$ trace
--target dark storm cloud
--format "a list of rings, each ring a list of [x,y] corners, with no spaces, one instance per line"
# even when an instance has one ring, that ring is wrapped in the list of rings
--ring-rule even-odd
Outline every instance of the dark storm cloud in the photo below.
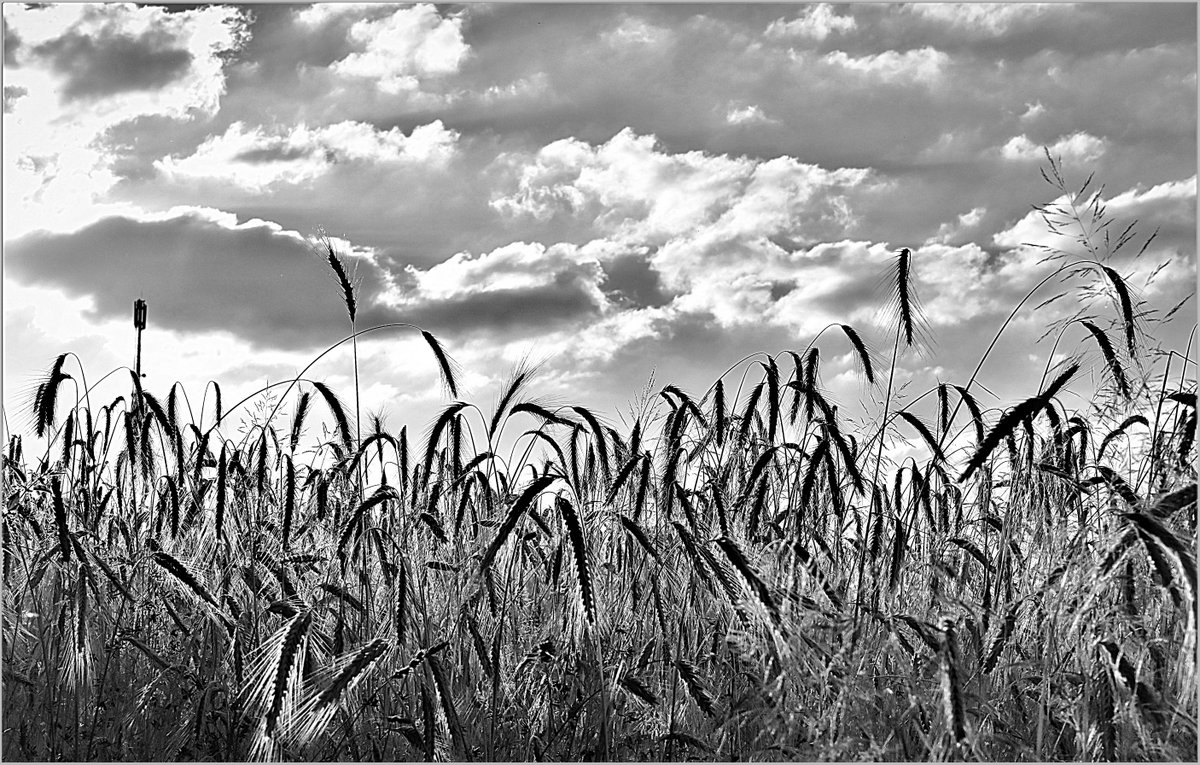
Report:
[[[187,50],[171,47],[171,40],[163,34],[152,32],[136,37],[126,35],[98,38],[72,32],[36,47],[33,52],[49,59],[53,69],[67,78],[61,94],[68,100],[96,98],[129,91],[152,90],[167,85],[186,73],[192,61],[192,56]]]

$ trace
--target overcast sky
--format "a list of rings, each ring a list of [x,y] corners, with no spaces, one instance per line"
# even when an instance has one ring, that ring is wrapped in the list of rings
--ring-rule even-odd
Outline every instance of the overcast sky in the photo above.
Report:
[[[143,296],[150,306],[143,361],[148,389],[161,394],[180,379],[198,404],[205,379],[219,380],[227,399],[292,375],[350,329],[337,286],[311,241],[322,231],[335,239],[359,282],[359,326],[406,320],[433,332],[462,366],[468,398],[489,410],[503,380],[523,357],[544,364],[534,391],[597,409],[615,423],[654,373],[655,389],[672,382],[699,396],[732,363],[752,351],[802,350],[830,322],[851,323],[882,356],[891,355],[887,281],[899,247],[909,247],[933,347],[899,357],[900,376],[914,396],[941,380],[964,383],[988,340],[1026,291],[1051,271],[1032,244],[1054,242],[1030,206],[1055,199],[1039,171],[1048,146],[1075,186],[1095,171],[1113,216],[1159,234],[1139,259],[1131,248],[1112,262],[1148,309],[1166,310],[1195,292],[1197,96],[1195,3],[1071,5],[278,5],[139,7],[128,5],[4,5],[4,402],[10,414],[57,353],[74,351],[90,379],[133,361],[132,300]],[[386,409],[391,425],[426,425],[439,398],[435,364],[415,333],[386,332],[360,345],[365,410]],[[1064,301],[1020,316],[981,378],[1000,396],[1032,396],[1054,340],[1035,342]],[[821,335],[822,377],[843,404],[870,399],[855,374],[843,335]],[[348,354],[331,354],[309,373],[347,395],[351,389]],[[1196,318],[1193,301],[1160,339],[1183,349]],[[1079,331],[1066,337],[1059,352],[1084,344]]]

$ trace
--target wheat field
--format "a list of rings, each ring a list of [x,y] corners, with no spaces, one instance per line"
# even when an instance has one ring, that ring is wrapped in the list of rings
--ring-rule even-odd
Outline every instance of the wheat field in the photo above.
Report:
[[[29,405],[33,433],[9,437],[3,460],[3,756],[4,760],[657,760],[1186,760],[1196,752],[1196,350],[1158,348],[1153,333],[1172,307],[1143,304],[1112,261],[1138,246],[1133,233],[1114,240],[1080,226],[1081,255],[1046,252],[1046,280],[1082,308],[1046,324],[1063,361],[1029,371],[1025,398],[987,409],[978,376],[899,395],[895,369],[924,335],[910,251],[900,250],[889,275],[892,324],[880,338],[840,324],[791,348],[737,359],[703,392],[656,384],[635,397],[621,422],[576,403],[552,405],[537,395],[535,369],[519,366],[491,402],[462,401],[451,348],[419,327],[358,327],[355,290],[332,244],[324,254],[341,287],[351,329],[341,348],[376,330],[421,334],[447,399],[425,422],[393,429],[357,412],[358,388],[337,392],[303,372],[239,402],[223,401],[218,381],[203,391],[145,390],[135,374],[124,396],[98,401],[73,353],[57,355]],[[852,353],[873,418],[833,400],[821,379],[821,358]],[[1047,219],[1101,220],[1100,196],[1084,184],[1072,209],[1044,208]],[[1033,292],[1012,316],[1040,317]],[[1052,162],[1048,180],[1068,190]]]

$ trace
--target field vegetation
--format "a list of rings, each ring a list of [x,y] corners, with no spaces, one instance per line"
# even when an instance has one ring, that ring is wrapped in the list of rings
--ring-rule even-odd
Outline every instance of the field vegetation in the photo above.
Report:
[[[354,285],[332,245],[323,252],[343,291],[352,334],[332,348],[346,348],[368,333],[420,332],[448,397],[420,432],[359,416],[358,385],[343,398],[306,371],[232,403],[210,382],[197,405],[178,384],[154,394],[133,374],[127,394],[100,402],[73,353],[58,355],[32,396],[30,437],[9,436],[3,454],[3,759],[8,760],[1184,760],[1196,752],[1196,368],[1188,349],[1158,348],[1154,330],[1180,309],[1143,304],[1117,266],[1150,242],[1109,219],[1092,183],[1070,188],[1052,161],[1044,174],[1064,201],[1042,208],[1047,224],[1075,241],[1044,254],[1045,279],[1009,317],[1034,318],[1070,301],[1079,310],[1046,324],[1054,362],[1029,370],[1026,398],[988,409],[979,377],[1009,324],[999,325],[973,376],[914,392],[899,386],[897,371],[926,333],[912,277],[921,264],[901,249],[887,277],[892,295],[889,333],[873,348],[856,328],[837,324],[792,350],[751,355],[728,368],[705,392],[649,386],[619,425],[580,404],[552,405],[534,394],[534,370],[522,365],[484,407],[460,400],[456,364],[434,335],[406,325],[358,328]],[[846,415],[820,380],[823,356],[852,353],[871,418]]]

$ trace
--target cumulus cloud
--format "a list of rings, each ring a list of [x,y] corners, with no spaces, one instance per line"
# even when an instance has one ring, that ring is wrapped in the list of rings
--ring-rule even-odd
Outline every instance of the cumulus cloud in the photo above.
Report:
[[[1138,217],[1153,215],[1158,218],[1174,218],[1182,222],[1195,224],[1195,214],[1194,205],[1197,187],[1197,177],[1194,173],[1190,178],[1162,183],[1145,190],[1138,188],[1130,189],[1115,196],[1108,200],[1106,205],[1110,213]]]
[[[598,262],[582,253],[579,248],[564,243],[547,248],[539,243],[516,242],[475,257],[465,253],[459,253],[424,271],[411,266],[406,270],[415,283],[418,295],[427,300],[450,300],[465,294],[512,290],[546,285],[566,278],[591,284],[596,304],[604,303],[603,295],[595,287],[603,273]]]
[[[240,122],[232,124],[224,134],[207,139],[192,155],[182,158],[167,157],[154,163],[159,170],[172,179],[219,179],[257,190],[275,183],[299,184],[309,182],[328,172],[334,165],[355,164],[372,166],[398,164],[443,167],[454,153],[458,134],[446,129],[440,121],[417,127],[407,136],[398,128],[382,131],[361,122],[345,121],[316,128],[301,124],[285,129],[248,128]]]
[[[832,51],[822,58],[822,63],[865,77],[873,78],[890,83],[909,83],[930,85],[937,81],[950,60],[947,54],[930,46],[903,51],[889,50],[880,53],[854,56],[840,50]]]
[[[731,106],[726,113],[726,120],[729,124],[736,125],[770,124],[771,123],[778,124],[778,120],[775,120],[768,117],[759,106],[752,104],[744,107]]]
[[[917,3],[907,7],[911,12],[925,18],[936,21],[961,32],[973,32],[983,36],[999,36],[1020,23],[1036,23],[1039,18],[1062,9],[1055,9],[1055,4],[1043,3]]]
[[[1047,110],[1041,101],[1031,103],[1027,103],[1024,111],[1019,118],[1023,122],[1032,122],[1045,114]]]
[[[928,240],[928,243],[937,243],[946,244],[959,237],[963,236],[979,225],[987,211],[982,207],[975,207],[969,211],[958,215],[955,223],[946,222],[941,224],[936,234]]]
[[[348,30],[349,40],[359,48],[331,65],[331,70],[341,76],[371,80],[386,92],[393,93],[416,90],[422,78],[451,74],[457,71],[469,52],[469,47],[463,39],[462,15],[443,16],[433,5],[422,4],[410,7],[400,7],[382,18],[357,20]],[[309,20],[329,12],[322,11],[303,18]]]
[[[490,335],[551,331],[567,326],[577,327],[581,320],[598,318],[612,307],[602,286],[607,276],[596,256],[604,244],[581,247],[563,242],[548,247],[540,243],[515,242],[478,255],[461,252],[425,270],[411,265],[388,279],[389,286],[379,296],[380,304],[396,315],[462,335]]]
[[[492,204],[508,216],[529,216],[548,221],[560,216],[585,217],[618,251],[650,248],[648,262],[677,311],[710,315],[722,326],[758,321],[776,300],[802,280],[816,281],[830,277],[791,252],[792,242],[841,236],[855,221],[848,195],[866,183],[870,173],[859,169],[828,170],[787,157],[763,160],[693,152],[674,154],[660,149],[652,136],[640,136],[627,129],[600,146],[567,139],[546,146],[515,172],[516,192],[496,198]]]
[[[1103,155],[1107,147],[1107,140],[1080,131],[1062,137],[1046,147],[1054,157],[1074,162],[1085,163],[1093,162]],[[1042,146],[1031,141],[1024,133],[1011,139],[1000,149],[1002,158],[1011,161],[1027,162],[1045,161],[1045,152]]]
[[[768,38],[779,39],[807,38],[819,41],[823,41],[832,34],[842,34],[854,30],[858,24],[852,16],[839,16],[834,12],[829,4],[822,3],[816,5],[806,6],[797,17],[786,21],[782,18],[772,21],[764,33]]]
[[[1194,261],[1196,179],[1194,175],[1186,179],[1161,183],[1146,189],[1135,187],[1102,200],[1107,215],[1118,224],[1113,226],[1118,231],[1136,220],[1143,231],[1158,231],[1154,241],[1168,251],[1185,256]],[[992,236],[993,243],[1000,248],[1015,250],[1041,250],[1055,248],[1070,251],[1078,248],[1075,231],[1058,232],[1048,227],[1040,211],[1030,211]],[[1052,201],[1047,208],[1069,209],[1071,198],[1064,194]]]
[[[512,156],[505,161],[517,167],[517,190],[496,196],[492,206],[505,214],[549,220],[557,216],[585,216],[603,231],[637,245],[659,245],[704,226],[718,225],[728,236],[776,230],[783,225],[829,221],[844,225],[836,192],[815,201],[817,190],[834,192],[862,183],[868,172],[849,169],[830,171],[785,157],[765,161],[699,152],[670,153],[659,149],[655,138],[625,129],[603,144],[593,145],[570,138],[547,145],[528,162]]]
[[[674,154],[658,151],[654,136],[638,134],[627,128],[603,144],[595,146],[573,138],[556,141],[539,150],[530,163],[522,157],[511,156],[503,160],[520,167],[516,192],[496,196],[491,205],[507,215],[529,215],[545,221],[557,215],[594,215],[596,223],[609,230],[624,230],[630,238],[657,243],[704,220],[714,205],[728,204],[746,178],[753,161],[693,152]]]
[[[662,45],[670,39],[670,30],[648,22],[635,16],[627,15],[620,22],[616,28],[606,32],[601,37],[602,41],[609,46],[619,48],[635,46]]]

